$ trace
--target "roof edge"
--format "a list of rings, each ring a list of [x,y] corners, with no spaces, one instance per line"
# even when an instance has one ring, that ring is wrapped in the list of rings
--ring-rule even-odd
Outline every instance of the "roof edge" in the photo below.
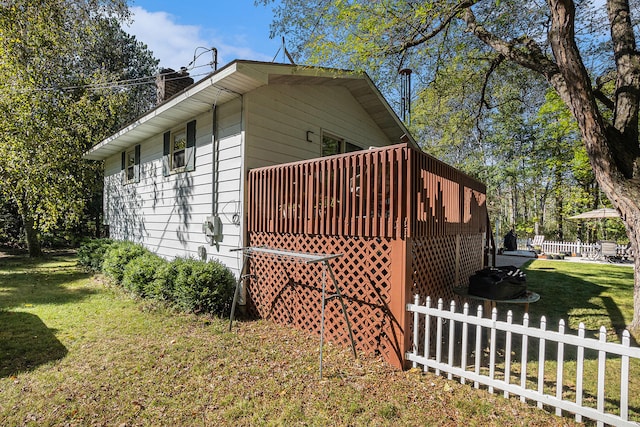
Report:
[[[323,77],[327,78],[364,80],[371,90],[379,100],[389,116],[403,133],[399,142],[407,142],[415,148],[421,149],[404,124],[366,72],[333,68],[236,59],[207,75],[203,78],[182,90],[129,123],[111,135],[96,144],[83,154],[83,158],[89,160],[104,160],[113,155],[115,149],[121,150],[129,147],[132,143],[123,141],[123,137],[133,131],[139,130],[138,137],[148,131],[153,125],[143,126],[148,122],[159,116],[166,116],[166,112],[176,106],[182,105],[194,107],[191,104],[198,102],[204,106],[205,102],[195,100],[196,95],[213,86],[238,96],[256,88],[269,83],[270,76],[276,74],[296,76]],[[255,87],[238,92],[224,84],[225,79],[237,73],[241,74],[255,82]],[[191,98],[193,103],[187,103]]]

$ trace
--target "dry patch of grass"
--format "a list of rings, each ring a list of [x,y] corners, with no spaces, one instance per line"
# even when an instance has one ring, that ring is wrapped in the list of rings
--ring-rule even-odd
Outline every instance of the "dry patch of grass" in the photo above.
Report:
[[[329,344],[325,345],[323,379],[318,378],[319,338],[263,320],[238,322],[229,333],[227,320],[181,314],[141,301],[135,301],[118,289],[113,289],[77,270],[70,256],[40,262],[0,258],[0,312],[2,327],[0,338],[0,425],[234,425],[540,425],[572,425],[570,420],[558,418],[535,408],[417,370],[402,372],[391,369],[380,358],[362,357],[355,361],[349,349]]]

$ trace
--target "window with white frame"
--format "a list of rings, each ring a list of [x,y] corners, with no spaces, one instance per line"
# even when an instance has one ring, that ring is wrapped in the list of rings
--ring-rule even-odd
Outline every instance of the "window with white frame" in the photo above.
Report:
[[[172,130],[165,132],[163,138],[164,145],[163,150],[163,175],[166,176],[175,173],[191,171],[195,170],[196,128],[196,120],[188,122],[185,126],[178,127]]]
[[[177,131],[172,133],[171,138],[171,170],[175,170],[184,168],[186,163],[187,134],[186,132],[186,128],[182,128]]]
[[[329,156],[333,155],[358,151],[362,150],[362,148],[356,145],[345,140],[344,138],[338,137],[332,134],[323,132],[322,137],[322,156]]]
[[[140,181],[140,145],[136,145],[130,149],[122,152],[121,163],[121,168],[123,175],[123,180],[122,178],[124,184],[136,183]]]
[[[132,149],[126,152],[125,165],[125,173],[127,182],[133,182],[135,178],[135,151],[136,150]]]

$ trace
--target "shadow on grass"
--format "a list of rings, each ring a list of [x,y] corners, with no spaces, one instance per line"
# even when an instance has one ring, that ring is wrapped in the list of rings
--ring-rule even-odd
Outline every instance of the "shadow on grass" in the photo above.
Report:
[[[83,286],[73,286],[91,275],[77,269],[75,258],[66,254],[55,254],[36,259],[32,259],[24,255],[5,254],[0,257],[0,377],[7,377],[25,371],[34,369],[40,365],[63,358],[67,354],[67,350],[55,336],[55,330],[50,329],[36,314],[12,310],[16,308],[35,307],[42,305],[59,305],[81,301],[96,292]]]
[[[56,337],[53,329],[49,329],[38,316],[30,313],[5,311],[0,310],[0,348],[0,378],[11,376],[20,372],[32,370],[38,366],[48,362],[61,359],[67,354],[67,350]]]
[[[91,275],[81,271],[76,267],[74,258],[56,257],[48,257],[34,260],[24,256],[8,256],[0,259],[0,310],[6,310],[27,305],[54,304],[62,304],[79,301],[95,293],[92,289],[72,288],[67,285],[83,279],[88,279]]]
[[[539,326],[541,317],[546,316],[546,329],[558,331],[559,320],[564,319],[566,329],[575,332],[580,322],[584,323],[589,337],[597,338],[599,327],[605,325],[610,335],[614,334],[617,342],[621,342],[621,333],[626,327],[625,317],[619,304],[621,300],[633,300],[633,270],[618,269],[601,274],[591,273],[586,269],[580,278],[551,266],[532,263],[523,268],[527,275],[528,289],[540,295],[540,301],[529,306],[529,314],[530,324]],[[509,309],[514,313],[514,322],[520,323],[524,312],[523,305],[498,304],[499,317],[504,317]],[[638,344],[632,339],[632,345]]]

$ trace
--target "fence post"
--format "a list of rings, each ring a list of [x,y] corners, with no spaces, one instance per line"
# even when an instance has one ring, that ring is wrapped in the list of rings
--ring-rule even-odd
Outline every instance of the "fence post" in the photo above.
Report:
[[[584,362],[584,346],[577,346],[577,353],[576,357],[577,361],[576,372],[576,404],[582,407],[583,395],[583,384]],[[586,328],[583,322],[580,322],[578,328],[578,336],[581,340],[585,338],[585,332]],[[575,420],[578,422],[582,422],[582,415],[576,414]]]
[[[496,331],[497,311],[497,307],[493,307],[491,311],[491,318],[492,322],[490,330],[489,357],[489,377],[493,382],[495,375],[495,370],[496,344]],[[493,394],[493,387],[491,384],[488,388],[489,393]]]
[[[527,356],[528,352],[528,334],[522,334],[521,355],[521,379],[520,385],[522,389],[526,389],[527,373],[527,366],[528,360]],[[523,320],[523,327],[527,328],[529,325],[529,320],[528,313],[524,313]],[[521,394],[520,399],[522,402],[526,402],[525,396]]]
[[[449,366],[454,366],[454,356],[455,334],[455,320],[451,319],[449,326],[449,345],[448,358],[447,362]],[[450,304],[450,312],[455,314],[456,306],[455,301],[452,300]],[[449,371],[448,376],[449,380],[453,379],[453,374]]]
[[[606,357],[606,351],[602,350],[598,350],[598,362],[597,385],[597,409],[599,413],[604,413],[605,388],[605,379]],[[599,332],[599,341],[605,344],[606,340],[606,328],[603,326],[601,326]],[[602,426],[605,424],[599,420],[597,423],[598,426]]]
[[[628,382],[629,374],[629,356],[622,355],[621,360],[621,378],[620,405],[620,417],[627,422],[628,418],[628,392],[629,380]],[[628,330],[624,330],[622,334],[622,345],[626,347],[630,347],[630,334]]]
[[[414,355],[418,355],[418,344],[419,332],[418,328],[419,324],[419,315],[418,311],[414,311],[413,320],[413,349],[412,351]],[[420,297],[417,293],[414,297],[414,305],[419,305]],[[417,362],[413,361],[412,365],[413,369],[417,367]]]
[[[426,313],[425,318],[425,326],[424,333],[425,331],[424,344],[424,355],[427,360],[430,356],[430,350],[431,320],[431,315]],[[425,304],[427,308],[431,308],[431,300],[430,296],[428,296]],[[424,372],[428,371],[427,365],[424,366]]]
[[[538,367],[538,386],[537,390],[540,395],[544,394],[544,383],[545,359],[545,345],[546,341],[545,338],[540,338],[539,341]],[[546,316],[541,316],[539,329],[543,332],[546,330]],[[537,405],[541,410],[543,407],[542,401],[538,401]]]
[[[436,348],[435,359],[436,363],[441,363],[442,340],[442,336],[443,318],[439,315],[436,320]],[[441,298],[438,300],[437,307],[440,312],[443,310],[443,300]],[[440,374],[440,369],[436,367],[435,372],[436,376]]]
[[[481,350],[482,342],[482,326],[476,325],[475,350],[475,366],[474,373],[479,376],[482,356],[482,348]],[[480,320],[483,316],[483,312],[482,305],[478,305],[477,310],[477,316]],[[479,389],[479,382],[474,380],[474,388]]]
[[[511,383],[510,382],[511,370],[511,360],[512,334],[510,330],[506,331],[505,346],[505,352],[504,350],[505,358],[504,379],[507,384]],[[513,314],[511,310],[508,310],[507,315],[507,322],[510,326],[512,324]],[[506,391],[504,391],[504,397],[508,398],[510,394]]]
[[[563,382],[564,355],[564,342],[560,341],[557,344],[557,360],[556,383],[556,397],[560,400],[562,400]],[[559,334],[565,334],[565,323],[563,319],[560,319],[558,329]],[[555,412],[557,416],[562,416],[562,410],[557,407]]]
[[[462,326],[462,344],[461,365],[461,369],[466,371],[467,359],[467,351],[468,329],[468,324],[465,319]],[[463,308],[463,313],[466,318],[469,314],[469,304],[465,302]],[[461,377],[461,384],[465,384],[466,381],[464,377]]]

